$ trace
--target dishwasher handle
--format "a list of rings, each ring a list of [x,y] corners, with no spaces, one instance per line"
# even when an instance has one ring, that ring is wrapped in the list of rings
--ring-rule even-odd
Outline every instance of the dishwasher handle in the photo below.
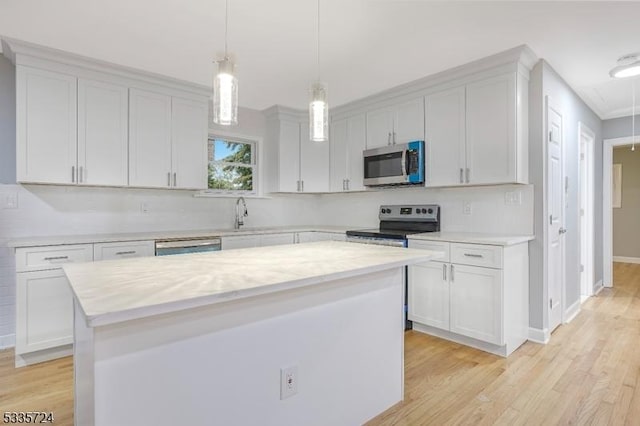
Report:
[[[156,241],[155,245],[156,249],[183,248],[196,247],[217,246],[221,246],[221,238],[205,238],[207,239],[171,240],[160,240]]]

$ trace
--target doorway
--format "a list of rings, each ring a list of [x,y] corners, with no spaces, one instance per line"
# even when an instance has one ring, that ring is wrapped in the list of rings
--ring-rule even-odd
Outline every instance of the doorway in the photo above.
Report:
[[[612,189],[613,165],[613,148],[622,146],[631,145],[634,141],[632,137],[622,137],[613,139],[605,139],[603,142],[603,285],[606,287],[613,287],[613,210],[613,193]],[[640,144],[640,137],[636,136],[635,144]]]
[[[595,134],[592,130],[580,121],[578,125],[579,155],[579,200],[580,206],[579,210],[580,238],[580,273],[581,303],[594,294],[594,178],[594,156]]]

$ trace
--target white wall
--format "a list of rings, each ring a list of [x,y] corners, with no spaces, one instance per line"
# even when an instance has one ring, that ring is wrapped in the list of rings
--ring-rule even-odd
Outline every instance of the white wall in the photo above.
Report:
[[[15,101],[15,68],[8,59],[0,55],[0,183],[15,183],[16,177],[16,169],[15,160],[16,154],[15,135],[15,116],[16,112]]]

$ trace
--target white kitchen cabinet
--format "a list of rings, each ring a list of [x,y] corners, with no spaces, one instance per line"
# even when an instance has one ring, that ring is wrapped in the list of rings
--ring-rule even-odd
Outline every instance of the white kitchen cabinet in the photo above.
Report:
[[[300,134],[300,174],[301,188],[302,192],[329,192],[329,142],[315,142],[310,140],[308,132],[308,122],[303,122]]]
[[[426,161],[427,167],[426,174],[427,186],[451,186],[464,183],[464,170],[466,166],[465,107],[465,87],[461,86],[435,93],[425,97],[425,129]]]
[[[318,231],[306,231],[296,233],[295,240],[296,243],[304,243],[322,241],[345,241],[347,236],[343,233],[324,232]]]
[[[502,270],[496,269],[455,264],[451,264],[450,271],[450,331],[462,335],[498,345],[504,345],[503,330]]]
[[[517,181],[517,158],[518,150],[516,134],[516,73],[509,73],[466,85],[466,92],[466,159],[469,176],[468,181],[475,184],[504,183]]]
[[[222,250],[226,250],[256,247],[260,246],[260,235],[240,235],[236,236],[224,236],[221,238]]]
[[[77,78],[66,74],[18,65],[16,71],[16,152],[17,156],[16,175],[18,182],[71,184],[76,182],[77,145]]]
[[[300,124],[296,122],[284,120],[280,120],[279,127],[278,153],[279,157],[279,175],[278,190],[281,192],[295,192],[300,191]]]
[[[173,181],[171,173],[171,155],[172,151],[171,140],[171,115],[172,101],[171,96],[138,89],[131,89],[129,104],[129,156],[130,160],[129,171],[129,177],[131,186],[145,187],[168,188],[172,187]]]
[[[367,149],[383,147],[384,146],[419,140],[424,140],[424,102],[422,97],[415,99],[392,106],[381,108],[367,112],[366,117],[366,145]]]
[[[73,342],[73,297],[66,277],[60,266],[66,263],[77,262],[91,262],[93,258],[93,244],[76,244],[69,245],[16,248],[16,366],[23,366],[31,363],[40,362],[71,354],[70,348],[61,348]]]
[[[172,184],[174,188],[187,189],[207,189],[208,185],[207,160],[208,128],[207,122],[208,118],[208,103],[204,102],[172,97],[171,146],[172,146],[171,155]]]
[[[356,191],[364,190],[363,181],[364,174],[363,165],[363,157],[362,153],[366,146],[366,122],[364,113],[356,116],[334,121],[331,126],[331,134],[330,145],[331,151],[330,155],[331,161],[330,188],[331,192]]]
[[[93,261],[120,259],[153,256],[155,255],[155,241],[148,240],[150,241],[131,241],[121,242],[99,243],[93,244]]]
[[[449,308],[450,304],[449,295],[449,282],[447,276],[448,263],[432,261],[410,266],[408,268],[408,278],[409,282],[408,291],[408,319],[414,321],[444,330],[449,330]]]
[[[506,357],[528,339],[528,244],[524,243],[504,247],[481,244],[417,240],[409,239],[409,248],[443,251],[445,256],[437,260],[413,265],[408,268],[408,318],[413,321],[413,329],[434,335]]]
[[[124,86],[85,79],[78,79],[78,139],[77,184],[95,185],[127,186],[128,182],[128,88]]]
[[[290,244],[294,243],[294,233],[281,233],[279,234],[266,234],[260,235],[260,246],[270,246]]]

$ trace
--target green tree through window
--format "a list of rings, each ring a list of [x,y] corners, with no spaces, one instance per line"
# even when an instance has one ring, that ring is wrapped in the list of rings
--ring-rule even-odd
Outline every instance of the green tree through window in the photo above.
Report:
[[[254,192],[255,156],[255,143],[217,138],[210,138],[209,143],[208,186],[211,190],[250,192]]]

